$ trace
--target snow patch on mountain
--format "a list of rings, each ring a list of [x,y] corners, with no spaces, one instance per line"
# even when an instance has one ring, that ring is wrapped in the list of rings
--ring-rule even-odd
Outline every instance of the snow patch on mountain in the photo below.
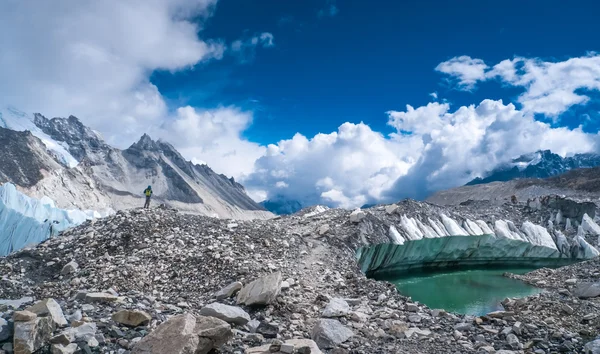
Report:
[[[3,109],[0,109],[0,126],[9,129],[16,131],[29,131],[43,142],[47,149],[53,153],[57,158],[61,162],[66,166],[72,168],[78,165],[79,162],[69,153],[67,144],[63,142],[59,142],[53,139],[36,126],[32,117],[25,113],[12,108],[7,108]]]
[[[7,183],[0,187],[0,256],[4,256],[19,249],[42,242],[48,238],[56,235],[65,229],[79,225],[87,220],[106,216],[115,212],[109,210],[102,212],[87,210],[83,211],[75,209],[67,210],[57,208],[53,200],[47,197],[36,199],[27,196],[18,191],[13,184]]]

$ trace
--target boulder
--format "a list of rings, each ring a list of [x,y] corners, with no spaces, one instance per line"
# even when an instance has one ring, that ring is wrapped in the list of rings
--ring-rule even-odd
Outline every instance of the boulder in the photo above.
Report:
[[[235,293],[242,289],[243,285],[241,282],[234,282],[223,288],[216,293],[215,292],[215,297],[217,300],[221,300],[232,297]]]
[[[350,215],[350,221],[354,223],[360,223],[360,221],[366,217],[366,213],[363,211],[359,209],[355,209]]]
[[[78,344],[72,343],[67,345],[66,346],[61,344],[53,344],[51,347],[51,353],[54,354],[73,354],[77,352],[79,348]]]
[[[580,298],[591,298],[600,296],[600,283],[593,283],[585,282],[587,283],[582,283],[578,284],[576,288],[573,291],[573,295]]]
[[[596,339],[596,340],[589,342],[585,345],[584,349],[584,353],[587,354],[600,354],[600,339]]]
[[[122,310],[113,314],[112,317],[113,321],[128,326],[136,327],[148,323],[153,318],[149,314],[143,311],[135,310]]]
[[[332,298],[327,305],[322,314],[323,317],[339,317],[343,316],[348,315],[351,311],[349,304],[344,300],[340,298]]]
[[[11,336],[11,332],[12,332],[9,322],[4,319],[0,317],[0,342],[4,341],[10,338]]]
[[[38,316],[34,313],[29,311],[15,311],[13,315],[13,320],[16,322],[25,322],[30,321],[36,318]]]
[[[96,302],[109,303],[114,302],[119,298],[113,294],[101,292],[97,292],[95,293],[89,293],[85,294],[84,302],[88,303],[92,303]]]
[[[62,268],[61,273],[63,275],[74,273],[78,270],[78,264],[74,261],[72,261],[68,263]]]
[[[276,272],[257,279],[242,288],[238,294],[237,299],[237,304],[244,304],[249,306],[256,305],[268,305],[278,296],[281,288],[282,277],[281,272]]]
[[[385,207],[385,210],[387,214],[391,214],[395,212],[398,208],[398,205],[394,204],[392,204]]]
[[[297,352],[300,352],[300,349],[308,347],[309,351],[303,351],[311,354],[323,354],[322,352],[314,341],[309,339],[291,339],[286,341],[282,344],[280,348],[280,352],[287,353],[283,350],[288,350],[290,347]],[[249,348],[244,352],[247,354],[269,354],[273,353],[270,350],[271,344],[267,344],[262,346],[253,348]],[[289,353],[293,353],[294,351],[288,351]]]
[[[54,321],[49,317],[39,317],[30,321],[22,322],[15,322],[14,329],[14,337],[13,346],[14,354],[30,354],[35,352],[48,342],[52,335],[54,328]]]
[[[84,323],[76,327],[71,327],[64,330],[61,334],[66,336],[70,342],[83,341],[88,342],[92,340],[95,336],[97,329],[97,324],[92,322],[90,323]]]
[[[64,327],[68,325],[68,323],[59,304],[52,298],[49,298],[36,303],[25,310],[40,316],[45,316],[49,315],[54,322],[56,326],[60,327]]]
[[[195,317],[190,314],[183,314],[172,317],[160,325],[152,332],[137,343],[131,353],[134,354],[161,354],[165,353],[176,354],[206,354],[214,348],[216,348],[227,342],[234,335],[229,324],[217,318],[211,317],[199,316]]]
[[[320,226],[318,230],[319,235],[324,235],[330,230],[330,226],[327,224],[323,224],[325,225]]]
[[[425,338],[431,336],[432,332],[430,330],[426,329],[412,328],[410,328],[405,331],[404,330],[405,337],[409,339],[413,337],[413,336],[417,338]]]
[[[244,325],[250,321],[250,317],[249,314],[239,307],[231,306],[219,303],[212,303],[200,309],[200,314],[204,316],[209,316],[218,318],[227,322],[239,325]]]
[[[321,349],[330,349],[336,347],[350,338],[355,334],[350,329],[346,327],[337,320],[329,319],[319,319],[313,328],[311,333],[311,337]]]

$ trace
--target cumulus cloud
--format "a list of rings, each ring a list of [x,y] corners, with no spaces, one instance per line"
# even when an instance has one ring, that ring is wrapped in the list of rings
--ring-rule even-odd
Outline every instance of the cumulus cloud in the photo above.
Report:
[[[543,61],[537,58],[526,58],[520,57],[504,60],[490,68],[480,59],[473,59],[463,56],[451,59],[438,65],[437,70],[457,79],[459,87],[473,88],[477,82],[493,79],[497,79],[507,85],[524,88],[524,92],[517,98],[525,112],[538,113],[555,119],[574,105],[585,104],[590,100],[590,91],[597,92],[600,88],[600,55],[591,52],[589,55],[556,62]]]
[[[562,155],[599,150],[599,136],[585,133],[581,129],[553,128],[549,125],[535,120],[532,115],[516,109],[514,105],[485,99],[478,105],[464,106],[451,113],[449,104],[433,102],[418,108],[407,106],[406,111],[388,111],[388,122],[397,132],[386,137],[362,124],[343,123],[335,133],[319,134],[310,139],[298,134],[293,138],[268,147],[265,155],[257,160],[254,173],[245,180],[248,187],[262,191],[261,196],[275,197],[279,195],[309,203],[326,203],[330,205],[351,208],[374,202],[391,202],[405,197],[422,198],[434,191],[461,185],[491,169],[520,155],[542,149],[549,149]]]
[[[399,141],[389,139],[364,124],[343,123],[336,132],[328,134],[318,134],[310,139],[298,133],[291,139],[281,141],[277,144],[268,145],[265,155],[256,160],[255,171],[244,181],[248,189],[266,191],[262,195],[273,197],[281,195],[308,203],[319,203],[326,202],[332,205],[351,207],[380,199],[383,192],[388,189],[396,178],[406,173],[416,157],[412,152],[420,149],[421,143],[416,139],[409,138]],[[287,185],[285,189],[279,187]]]
[[[460,56],[441,63],[434,70],[447,74],[451,77],[456,79],[457,88],[468,91],[474,89],[477,82],[483,80],[485,77],[485,72],[488,67],[482,59],[474,59],[469,56]]]
[[[4,104],[9,104],[30,112],[40,112],[50,116],[76,115],[109,138],[110,142],[119,145],[133,140],[151,126],[159,124],[167,114],[166,104],[157,89],[149,80],[150,73],[158,69],[174,71],[189,68],[199,62],[222,57],[225,47],[219,40],[201,40],[198,35],[202,28],[194,21],[211,15],[216,0],[132,0],[82,1],[60,0],[51,2],[30,0],[9,0],[4,2],[0,14],[0,38],[3,48],[0,52],[0,95]]]
[[[173,119],[163,124],[153,132],[153,135],[173,143],[184,156],[193,157],[192,162],[206,164],[216,171],[239,179],[253,171],[254,161],[265,153],[266,148],[248,141],[242,137],[243,131],[248,128],[252,121],[252,113],[243,111],[235,107],[221,107],[214,109],[204,110],[187,106],[178,108]]]

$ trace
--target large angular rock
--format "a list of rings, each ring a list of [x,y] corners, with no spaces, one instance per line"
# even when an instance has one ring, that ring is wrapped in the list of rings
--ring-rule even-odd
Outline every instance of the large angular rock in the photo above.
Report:
[[[10,338],[12,332],[9,323],[4,319],[0,317],[0,342],[4,341]]]
[[[113,314],[112,317],[113,321],[127,326],[131,326],[135,327],[143,324],[147,324],[152,318],[149,314],[143,311],[135,310],[122,310]]]
[[[256,305],[267,305],[274,301],[280,292],[282,279],[281,271],[259,278],[242,288],[237,297],[237,304],[244,304],[249,306]]]
[[[585,345],[584,349],[584,353],[587,354],[600,354],[600,339],[596,339],[596,340],[589,342]]]
[[[218,318],[227,322],[239,325],[244,325],[250,321],[250,316],[242,309],[238,307],[217,303],[212,303],[200,309],[200,314],[205,316],[209,316]]]
[[[329,319],[320,319],[313,328],[311,333],[311,337],[317,344],[320,349],[330,349],[336,347],[350,338],[355,334],[350,329],[346,327],[337,320]]]
[[[56,326],[60,327],[64,327],[68,325],[68,323],[59,304],[52,298],[49,298],[36,303],[25,310],[31,312],[39,316],[50,316],[54,322]]]
[[[92,322],[90,323],[85,323],[79,326],[75,327],[71,327],[64,330],[61,334],[66,336],[70,342],[82,341],[89,342],[94,338],[97,330],[97,324]]]
[[[322,314],[323,317],[339,317],[343,316],[348,315],[351,311],[349,304],[344,300],[340,298],[332,298],[327,305],[324,310]]]
[[[78,270],[78,265],[75,261],[71,261],[62,268],[61,273],[61,274],[65,275],[69,274],[74,273]]]
[[[134,354],[161,354],[165,353],[176,354],[206,354],[213,349],[222,345],[233,336],[230,325],[219,319],[212,317],[199,316],[195,317],[190,314],[181,314],[173,317],[160,325],[152,332],[136,344],[131,353]]]
[[[577,286],[573,291],[573,295],[580,298],[591,298],[600,296],[600,283],[581,283],[577,285]]]
[[[51,353],[54,354],[73,354],[77,352],[79,348],[77,344],[73,343],[67,345],[66,346],[61,344],[53,344],[51,347]]]
[[[234,282],[223,288],[216,293],[215,292],[215,297],[217,300],[221,300],[232,297],[236,292],[242,289],[243,285],[241,282]]]
[[[311,351],[303,351],[311,354],[324,354],[322,352],[314,341],[309,339],[291,339],[286,341],[282,344],[282,348],[286,346],[293,347],[294,352],[298,352],[302,348],[309,348]],[[270,347],[271,349],[271,344],[267,344],[259,347],[250,348],[245,351],[246,354],[271,354]]]
[[[84,302],[89,303],[100,302],[103,303],[109,303],[114,302],[118,300],[118,297],[109,293],[98,292],[94,293],[89,293],[85,294]]]
[[[49,317],[41,317],[30,321],[24,322],[16,322],[14,328],[14,335],[13,346],[14,354],[32,354],[48,342],[52,335],[54,328],[54,321]]]
[[[29,311],[15,311],[13,315],[13,320],[16,322],[23,322],[30,321],[36,318],[37,316],[36,314]]]
[[[353,223],[360,223],[360,221],[366,217],[366,213],[363,211],[359,209],[355,209],[350,215],[350,221]]]

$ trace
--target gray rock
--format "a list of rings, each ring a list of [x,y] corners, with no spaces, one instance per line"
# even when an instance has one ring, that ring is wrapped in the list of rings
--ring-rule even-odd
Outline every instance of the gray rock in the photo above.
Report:
[[[4,341],[10,338],[11,336],[11,332],[12,332],[9,324],[6,320],[0,317],[0,342]]]
[[[229,340],[233,335],[229,324],[217,318],[201,316],[196,317],[190,314],[183,314],[175,316],[164,322],[148,335],[138,342],[132,350],[131,354],[161,354],[165,353],[174,354],[206,354],[214,348],[221,346]]]
[[[327,349],[334,348],[350,338],[355,334],[351,330],[340,323],[339,321],[331,319],[319,319],[313,328],[311,333],[311,337],[317,344],[320,349]]]
[[[260,321],[256,320],[252,320],[248,322],[246,326],[248,329],[250,333],[255,333],[260,325]]]
[[[67,345],[66,346],[61,344],[53,344],[51,347],[51,353],[54,354],[73,354],[77,352],[79,348],[78,344],[72,343]]]
[[[468,323],[459,323],[454,326],[454,329],[461,332],[467,332],[473,330],[473,325]]]
[[[136,327],[147,323],[152,320],[152,317],[147,313],[143,311],[135,310],[122,310],[117,312],[112,315],[112,320],[123,325]]]
[[[289,348],[293,348],[298,353],[323,354],[322,352],[314,341],[309,339],[291,339],[282,343],[279,350],[284,353],[286,353],[281,350],[289,350]],[[267,344],[259,347],[249,348],[245,350],[245,354],[271,354],[270,347],[271,349],[271,344]],[[306,348],[302,352],[302,348]]]
[[[600,283],[581,283],[577,285],[577,286],[573,291],[573,295],[580,298],[591,298],[595,297],[600,296]]]
[[[343,316],[348,315],[351,311],[350,307],[346,301],[340,298],[332,298],[327,305],[322,313],[322,317],[339,317]]]
[[[242,288],[238,294],[237,299],[237,304],[244,304],[249,306],[256,305],[268,305],[278,296],[281,288],[282,277],[281,272],[276,272],[257,279]]]
[[[221,300],[232,297],[235,293],[242,289],[243,285],[241,282],[234,282],[225,287],[221,289],[216,293],[215,292],[215,297],[217,300]]]
[[[64,330],[64,331],[60,333],[64,335],[68,338],[70,342],[83,341],[87,342],[94,338],[97,330],[97,323],[89,322],[76,327],[71,327]]]
[[[514,334],[510,333],[512,334],[507,335],[507,342],[508,344],[511,348],[516,350],[520,348],[519,347],[520,343],[518,337]]]
[[[574,309],[570,306],[566,304],[563,304],[561,308],[564,313],[571,315],[574,313]]]
[[[405,306],[406,311],[411,312],[418,312],[419,310],[419,306],[413,303],[407,303]]]
[[[93,303],[95,302],[108,303],[114,302],[119,298],[113,294],[101,292],[97,292],[95,293],[89,293],[85,294],[85,300],[83,300],[87,303]]]
[[[319,227],[318,231],[319,235],[325,235],[330,230],[330,226],[327,224],[325,224],[320,227]]]
[[[363,211],[359,209],[355,209],[350,215],[350,221],[353,223],[360,223],[360,221],[366,217],[366,213]]]
[[[25,322],[30,321],[36,318],[38,316],[34,313],[29,311],[15,311],[13,315],[13,320],[16,322]]]
[[[414,323],[420,323],[422,321],[422,317],[416,314],[413,314],[408,317],[409,322]]]
[[[596,340],[589,342],[585,345],[584,349],[584,353],[587,354],[600,354],[600,339],[596,339]]]
[[[520,336],[522,334],[523,326],[522,322],[516,322],[512,327],[512,331],[518,335]]]
[[[52,335],[54,328],[54,321],[49,317],[40,317],[33,320],[25,322],[15,322],[14,329],[14,337],[13,341],[15,354],[29,354],[33,353],[42,347],[44,344],[48,342]]]
[[[239,325],[243,325],[247,324],[250,320],[249,314],[239,307],[231,306],[223,304],[217,303],[212,303],[200,309],[200,314],[204,316],[209,316],[218,318],[227,322]]]
[[[75,312],[70,315],[66,316],[67,320],[70,322],[77,321],[81,321],[82,318],[82,314],[81,310],[76,310]]]
[[[75,261],[71,261],[64,266],[61,271],[61,274],[65,275],[69,274],[74,273],[78,270],[78,265]]]
[[[68,325],[68,323],[59,304],[52,298],[48,298],[37,303],[25,309],[39,316],[44,316],[49,315],[54,322],[56,326],[60,327],[64,327]]]
[[[430,337],[432,333],[430,330],[426,329],[412,328],[408,329],[404,331],[405,336],[409,339],[413,337],[413,336],[417,338],[423,338]]]

